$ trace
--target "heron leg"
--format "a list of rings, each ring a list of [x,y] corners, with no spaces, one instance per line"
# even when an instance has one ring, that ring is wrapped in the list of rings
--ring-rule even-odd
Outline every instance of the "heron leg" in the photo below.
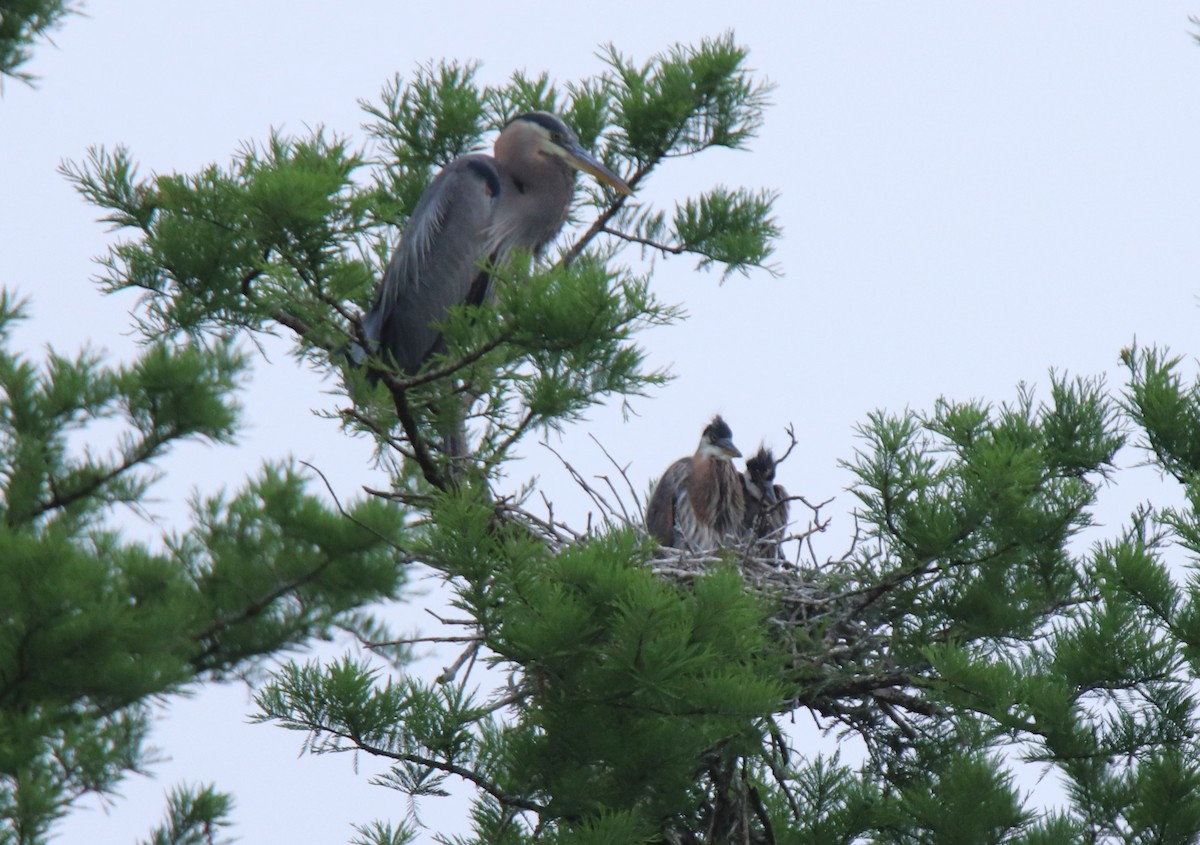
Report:
[[[466,477],[471,451],[466,425],[466,421],[476,398],[469,390],[458,401],[447,402],[437,422],[438,433],[441,438],[441,450],[450,460],[450,473],[452,478],[459,482]]]
[[[441,428],[442,446],[443,452],[457,464],[466,460],[469,456],[469,447],[466,429],[465,420],[461,416],[451,420],[446,420]]]

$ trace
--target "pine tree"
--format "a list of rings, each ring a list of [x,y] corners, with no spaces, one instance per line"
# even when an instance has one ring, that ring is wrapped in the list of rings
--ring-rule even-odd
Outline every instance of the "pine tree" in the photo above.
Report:
[[[98,149],[66,174],[126,235],[104,260],[109,291],[138,290],[148,356],[132,368],[107,370],[87,357],[37,367],[5,357],[5,531],[28,567],[5,565],[0,601],[22,589],[23,630],[2,651],[5,799],[14,842],[38,842],[71,798],[137,766],[146,696],[229,671],[334,625],[356,625],[384,656],[286,663],[258,693],[259,718],[301,732],[310,753],[363,752],[389,761],[385,786],[434,802],[453,778],[474,788],[471,843],[916,843],[1194,842],[1200,834],[1200,755],[1196,746],[1197,587],[1171,571],[1172,554],[1200,555],[1200,382],[1185,386],[1179,360],[1156,348],[1124,351],[1129,383],[1115,394],[1099,379],[1052,377],[1045,397],[1024,386],[1006,403],[939,401],[929,413],[877,411],[861,426],[862,448],[848,460],[858,504],[846,554],[785,566],[738,547],[700,559],[658,548],[640,528],[635,509],[593,490],[601,513],[585,530],[535,515],[502,474],[516,444],[547,427],[572,432],[595,402],[642,393],[666,379],[647,367],[638,334],[680,316],[617,260],[634,249],[688,255],[726,275],[768,266],[776,227],[770,190],[722,189],[679,201],[673,214],[585,187],[575,226],[543,262],[517,259],[498,268],[496,303],[456,309],[444,324],[448,350],[419,375],[368,378],[345,351],[363,339],[361,320],[384,261],[432,173],[521,111],[555,111],[635,187],[674,158],[747,145],[761,122],[770,89],[746,68],[746,50],[727,35],[635,63],[610,47],[605,74],[566,86],[518,74],[502,87],[479,84],[475,66],[443,62],[391,83],[373,104],[370,147],[321,131],[246,145],[226,167],[140,178],[129,151]],[[287,331],[302,362],[339,374],[345,389],[339,421],[348,434],[373,436],[395,485],[340,515],[307,499],[292,468],[271,467],[249,492],[198,506],[196,525],[161,554],[125,543],[98,520],[115,503],[137,503],[147,481],[139,469],[176,438],[232,436],[239,341]],[[415,677],[355,607],[395,592],[409,560],[437,569],[453,591],[463,657],[438,678]],[[1136,449],[1189,490],[1189,508],[1139,510],[1124,529],[1085,550],[1078,542],[1122,449]],[[183,841],[228,820],[226,798],[208,789],[176,793],[155,842]],[[470,466],[454,472],[437,448],[436,422],[448,399],[475,395]],[[63,436],[73,425],[110,415],[124,417],[132,431],[111,456],[72,455]],[[807,712],[866,752],[860,764],[795,746],[786,720]],[[412,819],[363,822],[356,842],[396,845],[422,836]],[[1048,808],[1017,785],[1025,763],[1063,784]],[[72,672],[40,654],[75,655],[81,640],[96,651]],[[471,673],[488,670],[496,692],[480,694]],[[816,509],[799,537],[831,527]],[[246,542],[263,569],[245,574]],[[90,601],[68,596],[83,577]],[[54,587],[44,572],[70,569]]]
[[[379,633],[357,610],[367,602],[396,596],[404,580],[388,538],[398,530],[402,516],[393,504],[371,498],[354,504],[343,515],[306,490],[306,476],[291,462],[268,465],[242,490],[198,499],[191,527],[165,537],[162,550],[122,538],[113,518],[123,508],[141,509],[155,479],[155,462],[176,445],[191,440],[228,443],[239,429],[239,412],[234,394],[248,361],[229,342],[155,342],[127,365],[109,365],[88,349],[71,358],[52,353],[42,363],[10,350],[12,328],[22,315],[21,304],[0,296],[0,617],[4,620],[0,667],[0,842],[43,843],[53,822],[83,793],[110,794],[125,774],[145,770],[152,698],[183,690],[196,682],[250,672],[266,658],[343,627]],[[201,796],[185,791],[179,800],[192,804]]]

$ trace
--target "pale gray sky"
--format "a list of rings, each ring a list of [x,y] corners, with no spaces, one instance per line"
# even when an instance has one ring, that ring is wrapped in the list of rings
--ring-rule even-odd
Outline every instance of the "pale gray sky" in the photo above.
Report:
[[[851,533],[849,476],[836,465],[856,448],[853,430],[872,408],[928,408],[937,396],[1009,400],[1020,380],[1045,386],[1049,367],[1121,381],[1116,356],[1134,337],[1191,356],[1198,353],[1197,264],[1200,229],[1200,49],[1189,36],[1199,5],[1179,2],[833,3],[436,3],[370,2],[91,0],[28,68],[43,78],[36,91],[8,82],[0,109],[0,283],[32,297],[34,319],[19,335],[20,343],[72,351],[86,340],[126,355],[129,297],[103,298],[89,281],[109,235],[55,169],[62,159],[80,159],[89,145],[126,143],[146,171],[193,171],[276,128],[300,132],[319,123],[361,140],[359,98],[372,99],[391,74],[440,57],[482,60],[482,78],[500,82],[518,67],[566,81],[602,70],[595,48],[609,40],[635,59],[732,28],[751,52],[751,65],[778,85],[762,133],[749,153],[719,153],[663,170],[643,194],[669,201],[718,183],[778,189],[782,278],[734,278],[725,285],[681,258],[658,262],[653,288],[663,299],[685,303],[691,320],[642,336],[654,365],[670,364],[679,377],[622,429],[618,408],[602,409],[555,444],[583,469],[605,468],[587,433],[604,440],[643,485],[692,448],[710,414],[724,412],[743,451],[764,439],[782,446],[784,425],[794,423],[803,444],[779,475],[786,487],[816,500],[836,495],[828,551],[839,550]],[[159,818],[164,788],[178,780],[213,781],[238,797],[236,834],[246,842],[342,843],[352,835],[349,823],[404,816],[404,797],[367,784],[373,760],[297,758],[299,736],[243,722],[251,707],[244,689],[229,686],[171,705],[155,741],[173,757],[156,769],[158,780],[130,780],[114,810],[77,812],[61,829],[63,843],[130,843]],[[157,489],[165,525],[178,518],[188,491],[239,483],[259,459],[291,453],[320,465],[347,499],[364,483],[379,485],[363,444],[350,444],[308,410],[330,404],[320,385],[278,352],[245,397],[253,424],[240,450],[186,448],[164,465],[173,475]],[[1178,493],[1150,471],[1128,470],[1105,496],[1111,525],[1138,501]],[[582,513],[585,504],[544,450],[532,448],[513,480],[537,473],[563,513]],[[437,829],[463,805],[425,801],[423,816]],[[421,624],[415,604],[394,611],[401,624]],[[130,530],[149,537],[156,528],[133,522]]]

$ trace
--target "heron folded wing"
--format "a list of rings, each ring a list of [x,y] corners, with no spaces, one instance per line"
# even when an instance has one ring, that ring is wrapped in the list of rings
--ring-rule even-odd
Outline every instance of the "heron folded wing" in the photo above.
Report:
[[[678,506],[681,495],[686,496],[686,484],[691,467],[691,458],[683,458],[672,464],[667,470],[656,486],[647,507],[645,519],[647,530],[664,546],[676,547],[678,542],[677,524],[678,520]]]
[[[402,239],[385,272],[376,303],[363,320],[368,337],[405,372],[416,372],[438,345],[441,333],[432,325],[445,318],[450,308],[468,300],[473,287],[480,287],[481,262],[496,252],[490,231],[495,199],[504,189],[501,176],[487,156],[473,155],[454,160],[433,180],[423,194],[402,235]]]

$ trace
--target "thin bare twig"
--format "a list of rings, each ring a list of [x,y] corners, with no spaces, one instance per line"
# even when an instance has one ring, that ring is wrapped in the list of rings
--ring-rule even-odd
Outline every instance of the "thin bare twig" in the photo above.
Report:
[[[360,641],[365,648],[372,649],[384,648],[405,645],[428,643],[432,644],[455,643],[471,643],[483,640],[482,635],[464,635],[462,636],[431,636],[404,638],[388,641]]]
[[[638,244],[661,252],[665,254],[679,255],[688,251],[684,245],[669,245],[606,226],[599,231],[625,241]]]
[[[444,668],[441,674],[436,677],[435,681],[440,684],[446,684],[452,682],[459,671],[468,660],[472,660],[478,652],[485,638],[481,635],[469,641],[471,642],[450,667]]]
[[[562,255],[558,263],[565,267],[573,263],[590,243],[606,228],[609,221],[613,219],[625,205],[628,196],[618,195],[614,201],[601,212],[589,227]],[[628,186],[635,189],[652,168],[654,164],[646,164],[639,167],[627,181]]]
[[[472,627],[476,625],[475,619],[452,619],[441,617],[431,609],[425,607],[424,612],[431,616],[441,624],[449,626],[461,626]]]
[[[572,478],[593,501],[605,516],[607,522],[611,516],[616,515],[616,511],[599,492],[594,489],[587,481],[560,453],[544,441],[540,444],[557,457]],[[588,532],[591,533],[590,514]]]
[[[517,703],[528,698],[531,693],[527,690],[517,690],[510,694],[494,701],[488,704],[482,711],[486,713],[492,713]]]
[[[364,523],[345,510],[331,484],[323,472],[308,461],[301,460],[298,462],[313,472],[320,478],[333,501],[336,508],[340,514],[351,522],[380,539],[397,551],[401,552],[405,557],[403,562],[410,563],[415,561],[415,557],[392,539],[384,535],[373,527]]]
[[[620,465],[601,442],[594,434],[589,433],[589,436],[592,440],[599,448],[612,465],[618,470],[625,482],[637,511],[640,515],[644,515],[644,509],[640,497],[630,479],[627,472],[628,468],[631,464]],[[620,495],[614,489],[614,494],[620,499]]]

